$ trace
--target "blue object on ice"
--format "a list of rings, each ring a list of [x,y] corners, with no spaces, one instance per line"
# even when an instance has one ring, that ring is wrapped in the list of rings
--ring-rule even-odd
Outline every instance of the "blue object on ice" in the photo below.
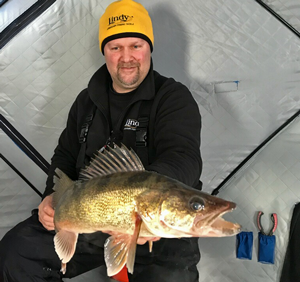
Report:
[[[259,233],[259,244],[258,261],[262,263],[270,264],[274,264],[275,250],[276,238],[273,234],[272,236],[265,235],[260,232]]]
[[[240,259],[247,259],[251,260],[252,258],[253,239],[253,232],[248,232],[244,231],[237,234],[237,248],[236,257]]]

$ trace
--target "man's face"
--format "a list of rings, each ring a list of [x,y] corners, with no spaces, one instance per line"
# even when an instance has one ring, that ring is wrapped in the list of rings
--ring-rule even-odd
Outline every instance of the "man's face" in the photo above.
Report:
[[[106,62],[107,67],[112,79],[113,83],[113,87],[116,92],[120,93],[124,93],[129,92],[137,88],[146,77],[150,68],[151,60],[151,54],[150,45],[144,40],[139,38],[131,37],[123,38],[117,39],[110,41],[105,45],[104,50],[104,54]]]

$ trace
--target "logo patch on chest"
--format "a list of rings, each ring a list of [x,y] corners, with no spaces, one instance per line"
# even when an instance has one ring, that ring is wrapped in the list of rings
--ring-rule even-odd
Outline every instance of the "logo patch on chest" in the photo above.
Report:
[[[131,119],[127,119],[127,120],[124,126],[124,130],[131,130],[135,131],[138,126],[139,126],[139,122],[137,120]]]

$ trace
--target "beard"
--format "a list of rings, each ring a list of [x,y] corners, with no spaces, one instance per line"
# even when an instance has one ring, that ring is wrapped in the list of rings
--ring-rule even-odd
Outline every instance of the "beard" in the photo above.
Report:
[[[139,81],[140,77],[140,65],[137,63],[124,63],[118,65],[117,76],[117,78],[121,84],[125,87],[129,87],[129,88],[134,85]],[[120,71],[121,67],[133,67],[135,68],[134,72],[129,75],[125,74],[127,73],[124,74]]]

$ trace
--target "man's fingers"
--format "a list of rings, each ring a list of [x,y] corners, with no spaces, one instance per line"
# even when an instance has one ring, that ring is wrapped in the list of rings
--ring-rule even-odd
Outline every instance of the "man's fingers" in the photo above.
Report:
[[[55,227],[53,222],[53,218],[44,216],[43,218],[40,218],[40,221],[44,227],[48,230],[54,230]]]
[[[43,209],[43,210],[48,216],[53,218],[54,216],[54,209],[53,208],[49,206],[45,206]]]
[[[161,237],[139,237],[137,240],[137,244],[142,245],[149,241],[152,241],[153,242],[157,241],[161,239]],[[117,236],[123,234],[118,232],[106,230],[102,230],[103,233],[106,233],[112,236]]]
[[[142,245],[149,241],[155,242],[156,241],[160,240],[160,237],[153,237],[149,238],[145,237],[139,237],[137,241],[137,244]]]
[[[45,197],[38,207],[38,212],[39,220],[44,227],[48,230],[54,230],[54,214],[55,212],[53,208],[52,207],[52,195],[48,195],[50,196]]]
[[[144,238],[138,238],[137,243],[137,244],[142,245],[143,245],[148,241]]]
[[[157,241],[161,239],[161,237],[154,237],[150,240],[148,241],[153,241],[153,242]]]
[[[53,225],[51,224],[45,224],[47,223],[43,224],[44,228],[48,230],[49,231],[53,231],[55,229]]]

